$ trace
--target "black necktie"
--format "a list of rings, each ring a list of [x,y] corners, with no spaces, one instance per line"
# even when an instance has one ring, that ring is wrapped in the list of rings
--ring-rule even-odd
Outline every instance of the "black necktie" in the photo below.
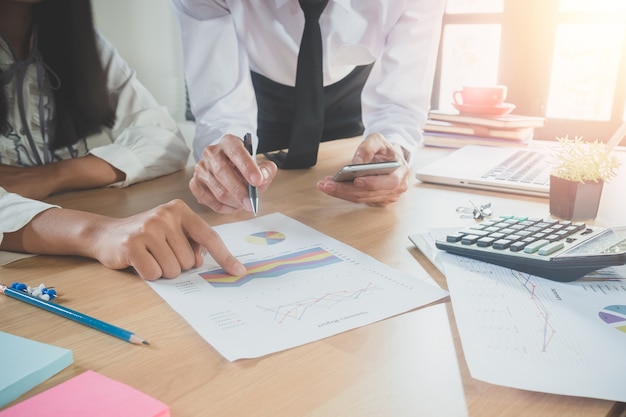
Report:
[[[295,106],[290,138],[288,153],[280,152],[269,156],[280,168],[287,169],[308,168],[316,164],[319,145],[324,125],[324,100],[322,66],[322,45],[319,18],[329,0],[312,1],[298,0],[305,16],[305,23],[298,56],[295,89]]]

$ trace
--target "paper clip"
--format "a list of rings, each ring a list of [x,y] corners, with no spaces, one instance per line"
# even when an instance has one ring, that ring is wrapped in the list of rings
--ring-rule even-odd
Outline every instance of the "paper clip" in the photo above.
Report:
[[[43,283],[36,287],[30,287],[25,284],[17,282],[13,282],[10,287],[15,290],[22,291],[34,297],[39,298],[45,301],[50,301],[58,296],[55,289],[51,287],[47,289]]]
[[[491,217],[493,213],[490,202],[477,206],[470,200],[472,207],[465,207],[461,206],[456,209],[456,213],[462,213],[460,217],[463,218],[471,218],[479,220]]]

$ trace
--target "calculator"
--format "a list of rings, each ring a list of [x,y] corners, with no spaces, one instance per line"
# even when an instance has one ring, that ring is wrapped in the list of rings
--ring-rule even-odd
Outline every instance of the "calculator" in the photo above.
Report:
[[[576,280],[594,271],[607,267],[626,264],[626,227],[610,228],[588,225],[583,222],[575,222],[552,219],[508,215],[480,221],[471,226],[448,233],[435,240],[436,247],[451,253],[501,266],[559,282],[568,282]]]

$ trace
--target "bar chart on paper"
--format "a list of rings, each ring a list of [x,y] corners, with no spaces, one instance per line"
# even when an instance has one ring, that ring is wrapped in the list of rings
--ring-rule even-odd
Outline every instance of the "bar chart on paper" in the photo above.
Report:
[[[216,287],[224,286],[225,287],[240,286],[251,280],[259,278],[270,278],[284,275],[293,272],[315,269],[341,261],[341,259],[320,247],[312,248],[249,263],[245,265],[248,272],[244,277],[236,277],[230,276],[224,272],[221,268],[199,273],[207,282]]]
[[[229,360],[256,357],[304,344],[405,312],[445,297],[447,292],[425,281],[429,278],[426,272],[416,266],[417,276],[401,272],[381,263],[359,251],[281,214],[273,214],[249,220],[215,227],[228,247],[246,265],[247,273],[243,276],[230,276],[211,259],[206,259],[203,267],[187,272],[172,280],[160,280],[148,284],[177,311],[218,351]]]

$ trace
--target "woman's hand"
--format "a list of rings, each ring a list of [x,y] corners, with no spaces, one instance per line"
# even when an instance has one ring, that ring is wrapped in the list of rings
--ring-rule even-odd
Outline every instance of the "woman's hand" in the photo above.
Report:
[[[125,178],[125,174],[101,159],[92,155],[87,155],[83,157],[59,161],[41,166],[23,167],[4,165],[0,164],[0,186],[9,192],[15,193],[27,198],[39,200],[44,199],[54,194],[66,191],[102,187],[121,181]]]
[[[93,235],[93,243],[92,256],[109,268],[116,269],[131,267],[144,279],[153,280],[161,277],[170,278],[177,277],[182,271],[202,265],[204,252],[208,252],[229,274],[240,276],[246,273],[245,267],[229,251],[217,233],[181,200],[174,200],[155,208],[124,219],[110,219],[103,223]]]
[[[125,218],[114,218],[91,213],[67,209],[51,208],[38,214],[24,227],[16,232],[4,234],[0,249],[28,253],[60,255],[78,255],[96,259],[108,268],[123,269],[131,267],[144,279],[173,278],[185,270],[202,265],[204,253],[208,252],[227,273],[236,276],[244,275],[247,269],[232,255],[216,232],[181,200],[174,200],[150,210]]]

